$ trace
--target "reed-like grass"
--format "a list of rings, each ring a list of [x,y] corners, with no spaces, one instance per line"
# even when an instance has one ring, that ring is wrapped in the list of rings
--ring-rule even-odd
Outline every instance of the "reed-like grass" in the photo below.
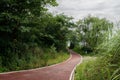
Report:
[[[87,57],[84,57],[84,59],[83,63],[78,66],[76,70],[75,76],[75,80],[120,80],[120,31],[119,33],[109,40],[107,41],[105,40],[102,44],[98,46],[98,54],[100,54],[96,57],[98,58],[94,58],[94,56],[92,57],[91,55],[91,58]]]

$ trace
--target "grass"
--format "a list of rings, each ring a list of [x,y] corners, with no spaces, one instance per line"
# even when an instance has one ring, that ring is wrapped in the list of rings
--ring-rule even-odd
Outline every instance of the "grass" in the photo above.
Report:
[[[98,58],[94,56],[83,56],[83,62],[76,68],[76,71],[75,71],[75,80],[90,80],[90,79],[88,79],[90,75],[91,76],[91,74],[88,73],[93,68],[90,68],[90,67],[93,67],[93,65],[91,65],[94,64],[96,59]],[[86,76],[88,76],[86,77]],[[88,77],[88,78],[87,78]]]
[[[114,68],[111,68],[111,64],[109,62],[105,57],[98,55],[96,56],[84,56],[83,59],[82,65],[81,63],[76,69],[75,74],[75,80],[120,80],[120,73],[119,75],[120,71],[120,68],[119,68],[114,71],[113,72]]]
[[[69,57],[70,56],[66,53],[63,52],[59,53],[57,57],[53,59],[48,60],[47,64],[50,65],[62,62],[68,59]]]
[[[66,52],[60,51],[62,52],[57,52],[54,48],[46,49],[44,50],[40,48],[36,48],[34,52],[34,54],[30,52],[25,55],[27,56],[24,56],[20,59],[16,56],[14,61],[11,63],[10,62],[11,66],[7,67],[8,66],[1,66],[0,64],[0,72],[16,71],[21,70],[25,70],[29,69],[38,68],[51,65],[59,63],[64,61],[68,59],[70,55]]]

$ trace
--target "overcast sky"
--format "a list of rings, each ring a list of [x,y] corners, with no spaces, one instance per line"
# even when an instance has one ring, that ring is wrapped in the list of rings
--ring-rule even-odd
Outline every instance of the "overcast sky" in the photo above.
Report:
[[[75,19],[76,20],[80,19],[90,14],[96,16],[100,17],[104,17],[115,22],[119,20],[120,16],[119,17],[120,13],[120,0],[57,0],[57,1],[59,5],[59,6],[52,8],[50,8],[50,11],[55,14],[60,13],[64,13],[64,14],[69,16],[73,16]]]

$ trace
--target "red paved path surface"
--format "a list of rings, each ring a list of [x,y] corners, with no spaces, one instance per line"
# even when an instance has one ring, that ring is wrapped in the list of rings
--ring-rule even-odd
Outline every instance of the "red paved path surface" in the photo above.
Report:
[[[0,80],[69,80],[71,73],[75,66],[80,62],[81,58],[81,56],[70,50],[71,54],[71,58],[68,58],[70,59],[66,61],[61,63],[54,66],[50,66],[45,68],[40,69],[39,67],[39,69],[29,70],[17,72],[10,73],[0,74]]]

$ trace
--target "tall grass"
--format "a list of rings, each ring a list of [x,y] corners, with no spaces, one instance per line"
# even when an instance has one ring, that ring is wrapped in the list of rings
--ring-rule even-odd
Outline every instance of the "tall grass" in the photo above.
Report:
[[[54,47],[48,48],[41,48],[38,47],[34,48],[34,50],[29,50],[28,53],[27,52],[24,56],[23,55],[20,59],[16,54],[15,59],[12,63],[10,63],[11,66],[9,67],[5,66],[1,66],[0,64],[0,72],[5,72],[9,71],[22,70],[26,69],[37,68],[45,66],[47,66],[61,62],[69,58],[69,54],[66,52],[60,51],[62,52],[57,52]],[[0,63],[1,65],[1,61],[0,59]]]
[[[108,63],[104,61],[104,62],[100,60],[104,59],[99,56],[95,57],[97,56],[91,56],[89,57],[83,57],[85,58],[82,64],[79,64],[81,65],[77,67],[75,76],[75,80],[110,80],[110,74],[111,74],[107,64]]]
[[[120,31],[118,34],[108,41],[106,41],[102,44],[99,46],[98,47],[98,52],[99,54],[97,59],[94,59],[94,57],[89,58],[91,59],[86,60],[81,64],[79,64],[81,65],[77,67],[75,76],[75,80],[120,80]]]
[[[94,68],[93,69],[94,65],[92,64],[96,63],[96,61],[97,57],[85,56],[84,55],[83,60],[82,64],[81,64],[76,68],[75,75],[75,80],[94,80],[92,78],[92,74],[91,74]],[[87,77],[86,78],[86,76],[87,76]],[[90,77],[91,77],[91,78],[90,79]]]

